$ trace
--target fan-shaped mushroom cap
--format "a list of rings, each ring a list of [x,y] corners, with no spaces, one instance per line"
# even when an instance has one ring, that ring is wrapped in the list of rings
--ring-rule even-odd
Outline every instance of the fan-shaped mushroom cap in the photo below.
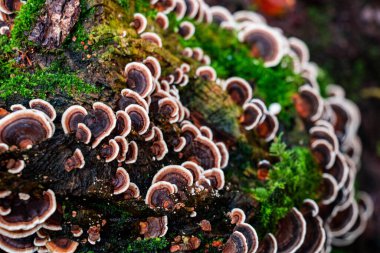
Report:
[[[140,196],[140,191],[137,185],[131,182],[129,185],[129,187],[125,193],[124,194],[124,199],[128,199],[137,198]]]
[[[33,109],[40,111],[46,114],[51,120],[52,121],[54,121],[56,117],[56,112],[53,106],[49,103],[48,102],[41,99],[34,99],[29,102],[29,105],[32,110]]]
[[[11,111],[15,112],[14,111],[22,110],[26,110],[27,108],[21,104],[15,104],[10,107]]]
[[[229,154],[228,150],[226,146],[223,142],[220,142],[216,143],[216,145],[218,148],[221,155],[221,167],[222,169],[226,167],[228,165],[229,159]]]
[[[275,235],[278,245],[278,253],[285,253],[296,252],[297,249],[299,249],[304,241],[306,232],[306,224],[305,220],[300,212],[294,207],[288,214],[287,216],[279,221],[277,231]]]
[[[144,98],[153,91],[153,77],[151,73],[151,70],[145,65],[141,63],[135,62],[131,62],[126,65],[125,69],[126,81],[127,87],[133,91],[137,92],[142,98]]]
[[[263,112],[262,110],[257,104],[253,103],[247,103],[243,105],[243,110],[244,110],[243,114],[240,118],[240,123],[244,126],[246,130],[251,130],[257,126],[259,126],[258,125],[263,117]]]
[[[268,233],[260,243],[258,248],[257,253],[277,253],[277,247],[278,249],[277,242],[277,241],[273,234],[269,233]]]
[[[202,174],[204,171],[199,165],[193,162],[189,161],[185,162],[181,165],[181,166],[185,168],[191,172],[194,181],[198,181],[201,178]]]
[[[77,128],[79,123],[83,123],[85,117],[88,113],[86,109],[81,106],[77,105],[74,105],[70,107],[63,113],[61,121],[63,130],[65,134],[68,134],[76,131]]]
[[[166,234],[168,230],[168,221],[167,216],[164,216],[160,217],[149,217],[147,218],[147,222],[140,222],[140,234],[144,235],[144,239],[161,237],[165,235],[167,235]]]
[[[19,253],[17,252],[26,253],[31,253],[36,252],[37,248],[33,243],[33,237],[30,236],[30,237],[18,239],[12,239],[3,235],[0,234],[0,249],[5,251],[6,252],[10,252]]]
[[[6,167],[9,173],[13,174],[17,174],[21,172],[25,167],[25,161],[23,160],[18,160],[10,159],[7,163]]]
[[[205,170],[203,174],[204,177],[210,180],[211,186],[215,189],[220,190],[224,187],[225,183],[224,172],[220,169],[207,169],[209,170]]]
[[[132,124],[130,116],[124,111],[117,111],[116,114],[116,125],[114,131],[115,134],[120,136],[122,137],[124,137],[128,136],[132,128]]]
[[[184,0],[186,5],[186,16],[187,16],[191,19],[195,18],[199,10],[200,6],[199,7],[199,2],[196,0]]]
[[[242,233],[238,231],[234,231],[225,244],[225,245],[222,252],[225,253],[246,253],[248,252],[248,248],[247,241],[246,239]]]
[[[233,17],[235,21],[240,23],[244,22],[259,23],[266,23],[266,22],[265,18],[261,15],[252,11],[242,10],[233,13]]]
[[[71,233],[72,233],[74,237],[80,237],[83,233],[83,229],[78,225],[71,225]]]
[[[279,125],[277,117],[269,113],[267,113],[266,112],[264,121],[261,123],[256,127],[256,131],[258,135],[260,138],[264,138],[266,142],[272,141],[275,137],[279,127]]]
[[[176,185],[179,190],[183,190],[187,187],[192,185],[193,183],[193,177],[191,172],[185,168],[181,166],[175,165],[169,165],[159,170],[154,177],[152,183],[153,184],[157,182],[164,181],[171,183],[175,185]]]
[[[186,123],[188,124],[183,124],[181,128],[182,134],[185,139],[187,144],[191,144],[197,137],[201,135],[201,133],[199,129],[195,127],[192,123]]]
[[[244,223],[246,219],[246,215],[244,211],[242,209],[238,208],[233,208],[229,214],[229,216],[231,220],[231,224],[239,224]]]
[[[119,147],[119,152],[117,156],[117,160],[118,162],[122,162],[125,161],[128,150],[128,142],[125,138],[125,137],[118,136],[114,138]]]
[[[50,190],[46,190],[43,194],[42,198],[35,197],[33,196],[29,199],[18,204],[17,208],[11,208],[11,212],[5,216],[0,216],[0,227],[9,231],[25,230],[29,230],[42,223],[46,221],[55,211],[57,206],[54,192]]]
[[[60,239],[55,239],[46,243],[46,248],[52,253],[74,253],[76,250],[79,244],[78,242],[73,241],[66,238],[62,238]]]
[[[143,61],[143,62],[148,68],[150,71],[152,75],[156,80],[160,78],[161,76],[161,66],[159,62],[156,57],[150,56]]]
[[[120,148],[118,143],[113,139],[109,140],[109,145],[103,145],[101,150],[100,154],[102,158],[105,158],[105,161],[108,163],[116,159],[119,154]]]
[[[41,225],[38,225],[33,228],[29,230],[23,230],[9,231],[5,229],[1,228],[0,229],[0,235],[2,235],[11,239],[20,239],[28,237],[36,233],[41,227]],[[8,214],[4,214],[4,216],[6,215]]]
[[[44,113],[38,111],[32,110],[21,110],[9,114],[4,117],[0,120],[0,143],[4,143],[10,146],[16,146],[21,149],[30,149],[33,145],[52,137],[54,133],[53,123],[48,119]]]
[[[325,126],[319,125],[312,127],[309,131],[309,136],[312,143],[314,139],[315,140],[322,139],[327,141],[333,147],[334,151],[339,151],[339,143],[337,138],[332,127],[332,125],[327,122],[321,121],[317,122],[320,124],[329,124]]]
[[[220,25],[225,22],[230,23],[234,23],[234,19],[232,15],[229,11],[229,10],[224,7],[220,6],[213,6],[209,8],[212,16],[212,21],[217,24]]]
[[[337,153],[334,165],[327,171],[326,172],[332,175],[336,180],[338,184],[338,189],[342,188],[346,181],[348,176],[348,171],[349,169],[345,158],[341,153]]]
[[[179,152],[183,150],[183,149],[186,145],[186,139],[183,137],[179,137],[175,143],[173,143],[174,145],[174,150],[175,152]]]
[[[166,142],[163,140],[158,140],[160,141],[155,141],[150,148],[155,157],[155,159],[159,161],[163,159],[168,152],[168,150]]]
[[[100,226],[92,226],[87,230],[88,238],[88,242],[93,245],[94,245],[101,240],[100,235]]]
[[[323,101],[320,95],[316,90],[309,86],[305,85],[299,88],[299,95],[295,97],[294,102],[295,100],[295,107],[300,117],[307,120],[314,121],[315,121],[321,118],[323,111]]]
[[[347,200],[348,204],[344,206],[344,204],[342,207],[338,207],[338,210],[329,221],[329,227],[331,231],[332,236],[336,237],[344,235],[344,234],[350,230],[355,223],[358,215],[359,215],[357,203],[352,197],[351,197]]]
[[[216,81],[217,77],[217,76],[216,72],[214,68],[210,66],[202,66],[197,68],[196,73],[197,76],[203,78],[204,80],[211,81]]]
[[[167,97],[167,98],[160,99],[158,103],[160,113],[169,118],[169,123],[173,124],[174,123],[178,121],[179,106],[174,98]]]
[[[158,25],[164,30],[166,30],[169,26],[169,20],[165,13],[160,12],[158,13],[157,14],[155,20]]]
[[[146,195],[145,202],[151,208],[158,208],[170,209],[174,208],[174,201],[171,196],[173,194],[177,192],[177,187],[169,182],[161,181],[151,185]]]
[[[93,111],[89,112],[84,119],[84,123],[91,131],[93,137],[95,138],[92,144],[92,148],[96,147],[100,144],[102,140],[111,134],[114,129],[116,125],[116,118],[114,113],[112,109],[108,106],[103,103],[99,102],[95,102],[93,105]]]
[[[337,197],[338,193],[338,186],[337,182],[333,176],[329,174],[325,173],[323,173],[322,192],[322,202],[324,205],[328,205],[332,203]]]
[[[130,183],[130,178],[128,173],[124,168],[120,167],[119,167],[116,172],[116,174],[112,182],[114,186],[114,194],[117,195],[123,193],[128,190]]]
[[[133,104],[128,106],[125,110],[125,111],[129,116],[131,120],[132,129],[134,129],[140,135],[142,135],[148,131],[150,123],[150,119],[148,114],[146,110],[142,107],[138,105]]]
[[[83,155],[80,149],[77,148],[74,152],[72,156],[67,159],[64,165],[65,170],[68,172],[72,171],[74,169],[79,169],[83,168],[85,164],[85,160]]]
[[[4,143],[0,143],[0,154],[7,152],[9,150],[9,146],[8,145]]]
[[[211,129],[209,127],[205,126],[201,126],[199,129],[202,135],[207,138],[211,140],[213,140],[213,133]]]
[[[336,157],[336,153],[333,148],[331,144],[325,140],[321,139],[320,140],[316,140],[312,142],[311,147],[312,152],[317,161],[319,165],[326,169],[329,169],[334,165]]]
[[[175,5],[176,3],[175,7],[174,12],[176,15],[177,20],[179,20],[183,19],[186,13],[187,8],[186,5],[186,4],[184,0],[175,0]]]
[[[262,24],[252,24],[239,33],[239,40],[248,44],[251,48],[251,54],[255,57],[259,57],[263,59],[266,67],[272,67],[278,65],[283,57],[285,52],[284,47],[284,40],[279,32],[272,28],[266,25]]]
[[[75,136],[77,140],[86,144],[89,144],[91,140],[92,135],[91,131],[85,124],[81,123],[80,122],[77,126],[77,128]]]
[[[158,34],[151,32],[146,32],[142,34],[141,33],[141,38],[144,39],[144,40],[154,44],[159,47],[161,47],[163,46],[162,41]]]
[[[215,168],[220,168],[221,166],[221,162],[222,158],[218,148],[215,143],[207,138],[202,136],[197,136],[193,142],[192,149],[192,157],[193,161],[197,163],[202,167],[206,169]]]
[[[195,29],[194,25],[191,22],[185,21],[181,23],[179,27],[178,33],[186,40],[190,39],[194,34],[195,33]]]
[[[310,59],[310,55],[309,50],[306,44],[301,40],[297,38],[293,37],[292,37],[288,40],[291,48],[296,54],[300,60],[302,65],[303,66],[304,66],[308,63]]]
[[[136,162],[138,157],[138,147],[136,142],[135,141],[131,141],[128,146],[128,150],[126,154],[125,164],[131,164]]]
[[[251,253],[256,252],[259,243],[258,242],[258,238],[257,234],[255,230],[250,224],[244,223],[240,223],[235,226],[234,231],[237,231],[243,234],[246,239],[248,248],[248,251],[246,252]]]
[[[15,13],[17,11],[19,11],[24,3],[23,1],[17,0],[10,0],[6,1],[2,0],[1,2],[0,0],[0,13],[2,12],[8,15]]]
[[[198,61],[201,61],[204,56],[204,52],[202,48],[198,47],[194,48],[193,47],[192,54],[192,58]]]
[[[134,15],[134,19],[132,23],[131,22],[131,26],[135,28],[137,33],[140,34],[144,32],[147,26],[147,20],[145,16],[143,14],[139,13],[135,13]]]
[[[227,79],[223,87],[231,97],[234,102],[239,105],[242,106],[247,102],[252,99],[252,89],[249,83],[245,80],[239,77],[232,77],[228,79]]]

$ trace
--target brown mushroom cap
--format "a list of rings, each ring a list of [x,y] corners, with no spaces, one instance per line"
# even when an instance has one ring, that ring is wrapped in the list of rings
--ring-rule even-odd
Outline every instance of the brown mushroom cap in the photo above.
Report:
[[[184,0],[186,5],[186,16],[187,16],[191,19],[195,18],[199,10],[200,6],[199,7],[199,2],[196,0]]]
[[[116,136],[114,139],[118,145],[119,147],[119,152],[117,156],[117,160],[118,162],[122,162],[125,161],[128,150],[128,142],[125,138],[120,136]]]
[[[174,208],[174,200],[173,200],[171,195],[177,192],[177,187],[169,182],[161,181],[151,185],[146,195],[145,202],[151,208],[159,208],[170,209]]]
[[[278,65],[282,58],[285,52],[284,48],[282,35],[274,29],[264,24],[250,24],[247,28],[240,32],[239,36],[239,40],[248,44],[251,48],[251,53],[253,57],[259,57],[263,59],[266,67],[272,67]]]
[[[260,138],[264,138],[266,142],[272,141],[275,137],[279,127],[279,123],[277,117],[269,113],[266,113],[265,116],[264,121],[257,126],[256,128],[256,132]]]
[[[46,248],[52,253],[74,253],[76,250],[79,244],[78,242],[73,241],[66,238],[61,238],[59,239],[55,239],[46,243]]]
[[[94,245],[101,240],[100,235],[100,226],[92,226],[87,230],[88,238],[88,242],[93,245]]]
[[[158,13],[157,14],[155,20],[158,25],[163,29],[166,30],[169,26],[169,20],[168,18],[164,13],[160,12]]]
[[[65,170],[68,172],[72,171],[74,169],[82,169],[85,165],[85,160],[83,155],[80,149],[77,148],[74,152],[72,156],[67,159],[64,165]]]
[[[259,246],[257,250],[257,253],[277,253],[277,247],[278,249],[277,242],[277,241],[273,234],[270,233],[269,232],[259,244]]]
[[[187,123],[182,125],[181,129],[183,137],[186,139],[186,144],[191,144],[197,137],[201,135],[201,133],[199,129],[194,125],[191,123]]]
[[[84,118],[84,122],[91,131],[93,137],[95,138],[92,144],[92,148],[96,147],[100,144],[102,140],[111,134],[114,129],[116,125],[116,118],[114,113],[112,109],[108,106],[101,102],[97,102],[93,104],[93,111],[89,112]]]
[[[131,164],[136,162],[138,157],[138,147],[136,142],[135,141],[131,141],[128,146],[128,150],[126,154],[125,164]]]
[[[162,160],[168,152],[168,148],[166,142],[163,140],[158,140],[160,141],[155,141],[150,148],[155,159],[158,161]]]
[[[124,197],[124,199],[128,199],[137,198],[140,196],[140,191],[137,185],[131,182],[129,185],[129,187],[126,192],[125,190]]]
[[[21,149],[27,149],[32,147],[33,145],[52,137],[54,133],[54,129],[51,121],[47,118],[45,114],[41,112],[33,110],[21,110],[9,114],[0,120],[0,143],[4,143],[10,146],[16,146]]]
[[[33,228],[29,230],[23,230],[9,231],[5,229],[1,228],[0,229],[0,235],[6,236],[7,237],[11,239],[20,239],[31,236],[37,232],[42,226],[40,225],[38,225]]]
[[[321,188],[322,188],[322,202],[324,205],[328,205],[332,203],[337,197],[338,193],[338,186],[337,182],[333,176],[327,173],[323,173],[323,180]]]
[[[7,152],[9,150],[9,146],[8,145],[4,143],[0,143],[0,154]]]
[[[294,207],[288,214],[285,218],[281,219],[278,224],[278,228],[275,235],[278,245],[278,252],[281,253],[290,252],[294,252],[299,249],[304,241],[305,236],[306,232],[306,224],[305,220],[300,212]]]
[[[161,74],[161,66],[159,62],[156,57],[150,56],[149,55],[143,62],[149,69],[152,75],[156,80],[160,78]]]
[[[3,235],[0,234],[0,249],[6,251],[4,252],[25,253],[31,253],[36,252],[37,248],[33,243],[33,238],[32,236],[24,238],[18,239],[12,239]]]
[[[42,223],[46,221],[55,211],[57,207],[56,202],[54,191],[48,190],[44,192],[42,197],[40,198],[33,196],[29,199],[25,201],[17,200],[17,208],[13,208],[9,214],[5,216],[0,216],[0,227],[4,229],[9,231],[24,230],[29,230]]]
[[[136,104],[142,106],[148,113],[149,109],[149,106],[146,100],[144,100],[144,98],[140,96],[140,94],[130,89],[123,89],[121,92],[121,97],[118,102],[118,106],[120,110],[125,110],[128,106],[132,104]]]
[[[153,77],[151,73],[151,70],[145,65],[141,63],[136,62],[132,62],[127,64],[125,68],[126,82],[128,88],[137,93],[143,98],[144,98],[149,94],[152,92],[153,86]]]
[[[347,179],[349,169],[347,164],[346,159],[341,153],[337,153],[334,165],[329,170],[325,171],[327,173],[332,175],[336,180],[338,184],[338,187],[339,189],[343,187]]]
[[[347,232],[353,227],[359,214],[358,205],[357,207],[357,203],[352,197],[347,200],[347,204],[343,205],[339,207],[338,207],[337,211],[329,221],[329,226],[332,236],[336,237],[344,235]]]
[[[175,7],[174,12],[176,16],[176,19],[179,20],[183,19],[186,13],[187,6],[186,5],[185,1],[183,0],[175,0],[175,5],[176,3]]]
[[[168,221],[167,216],[163,216],[161,217],[149,217],[147,218],[147,222],[140,222],[140,234],[144,235],[145,239],[161,237],[165,235],[167,235],[166,234],[168,230]]]
[[[186,139],[183,137],[179,137],[175,143],[173,144],[175,145],[173,150],[176,152],[181,152],[186,145]]]
[[[91,140],[92,135],[91,131],[85,124],[81,123],[80,122],[77,126],[77,128],[75,136],[77,140],[86,144],[89,144]]]
[[[160,99],[158,103],[159,107],[159,112],[166,117],[169,118],[169,123],[173,124],[174,123],[178,121],[179,111],[179,106],[174,98],[169,97],[165,97],[167,98]]]
[[[181,166],[185,168],[191,172],[194,181],[198,181],[201,177],[204,171],[202,167],[201,167],[197,164],[193,162],[189,161],[185,162],[181,165]]]
[[[207,138],[211,140],[213,140],[213,133],[211,129],[209,127],[205,126],[201,126],[199,129],[202,135]]]
[[[148,114],[146,110],[142,107],[138,105],[133,104],[128,106],[125,110],[131,119],[132,130],[133,128],[140,135],[142,135],[148,131],[150,123],[150,119]]]
[[[297,111],[299,116],[305,120],[316,121],[321,118],[323,112],[324,106],[323,101],[320,95],[317,90],[307,85],[303,85],[305,86],[300,87],[298,96],[295,96],[295,99],[294,99],[296,111]]]
[[[25,161],[23,160],[18,160],[10,159],[7,163],[6,168],[7,168],[9,173],[13,174],[17,174],[21,172],[25,167]]]
[[[315,123],[318,124],[327,124],[325,125],[318,125],[313,127],[309,130],[309,134],[311,142],[314,140],[321,139],[325,140],[331,144],[335,152],[339,150],[339,143],[331,124],[327,122],[323,121],[319,121]]]
[[[134,19],[131,25],[135,28],[137,33],[140,34],[145,31],[145,30],[147,26],[147,20],[145,16],[143,14],[139,13],[135,13],[134,15]]]
[[[333,148],[331,144],[325,140],[321,139],[317,140],[316,140],[311,143],[311,150],[319,165],[323,167],[325,169],[329,169],[334,165],[336,157],[336,153]]]
[[[195,33],[195,29],[194,25],[191,22],[185,21],[181,23],[179,27],[178,33],[186,40],[190,39],[194,34]]]
[[[252,89],[249,83],[245,80],[239,77],[232,77],[228,79],[227,79],[225,83],[224,84],[224,88],[230,96],[235,103],[241,106],[242,106],[250,100],[252,99]]]
[[[118,143],[113,139],[109,140],[109,145],[103,145],[101,150],[100,153],[101,157],[104,158],[107,163],[114,161],[118,156],[120,151],[120,147]]]
[[[128,136],[132,128],[132,123],[129,115],[124,111],[117,111],[116,114],[116,125],[114,130],[114,134],[124,137]]]
[[[222,169],[226,167],[228,165],[229,159],[229,152],[226,145],[222,142],[219,142],[215,144],[218,148],[221,155],[221,167]]]
[[[191,172],[185,168],[181,166],[175,165],[169,165],[159,170],[154,177],[152,183],[153,184],[157,182],[164,181],[168,182],[177,186],[177,189],[182,190],[183,190],[187,187],[192,185],[193,183],[193,177]]]
[[[233,208],[229,214],[229,216],[231,220],[231,224],[237,224],[244,223],[246,219],[246,217],[245,213],[242,209],[238,208]]]
[[[244,126],[246,130],[251,130],[257,126],[259,126],[258,125],[263,117],[263,112],[261,108],[256,104],[252,103],[247,103],[243,105],[243,110],[244,110],[243,114],[240,118],[240,123]]]
[[[210,66],[200,66],[202,67],[198,67],[196,71],[196,76],[200,77],[205,80],[208,81],[216,81],[217,77],[217,76],[216,72],[214,68]]]
[[[204,56],[204,52],[202,48],[198,47],[194,48],[193,47],[192,54],[192,58],[198,61],[201,61]]]
[[[128,172],[124,169],[125,168],[119,167],[116,172],[116,174],[112,182],[112,183],[114,186],[114,194],[117,195],[123,193],[128,190],[130,183],[130,178]]]
[[[300,60],[300,61],[303,67],[304,66],[308,63],[310,59],[310,55],[309,50],[306,44],[301,40],[297,38],[293,37],[288,39],[290,47],[296,54]]]
[[[192,151],[193,156],[192,157],[194,162],[198,163],[200,166],[206,169],[216,168],[220,168],[221,166],[221,162],[222,158],[218,148],[215,143],[207,138],[202,136],[197,136],[193,142]]]
[[[74,237],[80,237],[83,233],[83,229],[78,225],[71,225],[71,233],[72,233]]]
[[[48,102],[41,99],[34,99],[29,102],[29,105],[32,110],[33,109],[40,111],[46,114],[51,120],[52,121],[54,121],[56,117],[56,112],[53,106],[49,103]]]
[[[212,169],[209,169],[204,171],[203,176],[208,179],[210,180],[211,186],[215,189],[220,190],[224,187],[225,183],[224,173],[221,169],[217,169],[216,168]]]
[[[238,231],[234,231],[225,244],[225,245],[222,252],[225,253],[247,253],[248,251],[248,247],[246,239],[242,233]]]
[[[250,224],[244,223],[240,223],[235,226],[234,231],[237,231],[243,234],[246,239],[248,248],[248,251],[246,252],[251,253],[256,252],[256,251],[258,247],[258,237],[256,231]]]
[[[234,23],[234,20],[232,15],[229,10],[224,7],[220,6],[213,6],[209,8],[212,16],[212,22],[213,22],[219,25],[226,22],[227,23]]]
[[[142,34],[141,35],[140,37],[146,41],[147,41],[156,45],[157,46],[161,48],[163,46],[162,41],[159,35],[155,33],[151,32],[146,32]]]
[[[63,113],[61,121],[62,127],[66,135],[67,134],[77,131],[76,130],[79,123],[83,123],[84,121],[85,116],[88,114],[86,109],[81,106],[77,105],[74,105],[70,107]]]

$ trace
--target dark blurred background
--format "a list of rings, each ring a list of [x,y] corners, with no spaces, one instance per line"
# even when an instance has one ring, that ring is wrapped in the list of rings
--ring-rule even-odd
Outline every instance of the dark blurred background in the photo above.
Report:
[[[362,124],[360,130],[360,135],[363,145],[362,165],[358,177],[357,188],[364,190],[370,194],[375,203],[375,211],[366,231],[354,244],[346,248],[334,249],[336,253],[350,252],[371,253],[380,252],[380,125],[380,0],[233,0],[205,0],[211,5],[224,5],[232,11],[243,9],[248,9],[257,11],[266,17],[270,25],[282,28],[288,37],[295,36],[305,41],[309,47],[312,60],[325,70],[332,83],[339,84],[345,88],[347,97],[359,105],[362,115]]]

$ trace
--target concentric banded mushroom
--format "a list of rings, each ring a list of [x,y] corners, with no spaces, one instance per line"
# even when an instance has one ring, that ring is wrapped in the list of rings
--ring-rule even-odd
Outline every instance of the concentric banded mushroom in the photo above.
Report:
[[[338,186],[339,189],[342,188],[346,181],[348,176],[348,173],[349,169],[347,164],[346,159],[341,153],[337,153],[334,165],[329,170],[325,171],[330,174],[336,179]]]
[[[261,108],[255,104],[253,103],[247,103],[243,105],[243,110],[244,110],[243,114],[240,118],[240,123],[244,126],[246,130],[251,130],[257,126],[260,122],[260,121],[263,117],[263,112]]]
[[[277,231],[275,235],[278,245],[278,253],[287,253],[294,252],[299,249],[304,241],[306,232],[306,224],[305,220],[300,212],[294,207],[287,216],[279,221]]]
[[[17,160],[11,159],[9,160],[8,161],[6,167],[9,173],[13,174],[17,174],[21,172],[25,167],[25,161],[21,160]]]
[[[127,191],[130,185],[130,178],[128,173],[124,168],[120,167],[116,170],[116,174],[114,178],[113,179],[112,183],[114,187],[114,192],[112,192],[116,195],[118,195]]]
[[[118,145],[119,147],[119,152],[117,156],[117,160],[118,162],[122,162],[125,161],[128,150],[129,145],[127,140],[123,137],[119,136],[116,136],[114,139]]]
[[[131,120],[132,129],[136,131],[140,135],[142,135],[148,131],[150,123],[150,119],[148,114],[146,110],[142,107],[138,105],[133,104],[128,106],[125,110],[125,111],[129,116]]]
[[[349,198],[347,201],[348,204],[338,207],[338,211],[336,213],[329,222],[329,226],[331,233],[334,237],[342,236],[343,235],[351,229],[354,225],[356,221],[358,215],[359,215],[357,203],[353,198]]]
[[[190,39],[194,34],[195,33],[195,29],[194,25],[191,22],[185,21],[181,23],[179,27],[178,33],[186,40]]]
[[[143,62],[149,69],[153,77],[157,80],[161,77],[161,66],[159,62],[156,57],[148,56]]]
[[[188,170],[181,166],[175,165],[169,165],[159,170],[156,174],[153,179],[152,184],[154,184],[161,181],[165,181],[170,183],[176,185],[178,189],[182,191],[187,187],[191,186],[193,183],[193,178],[192,173]]]
[[[77,126],[77,130],[76,131],[75,136],[77,140],[86,144],[89,144],[91,140],[92,135],[91,131],[85,124],[81,123],[80,122]]]
[[[120,151],[120,147],[118,143],[113,139],[109,140],[109,145],[103,145],[100,152],[101,157],[104,158],[107,163],[114,161],[118,156]]]
[[[324,205],[328,205],[332,203],[337,197],[338,193],[338,186],[337,182],[333,176],[329,174],[325,173],[323,173],[323,177],[322,186],[321,185],[323,195],[322,196],[322,202]]]
[[[94,109],[86,115],[84,119],[84,123],[91,131],[93,137],[95,138],[92,144],[92,148],[96,147],[100,144],[103,139],[110,135],[116,126],[116,118],[114,113],[112,109],[108,106],[103,103],[99,102],[95,102],[92,107]]]
[[[31,253],[36,252],[37,248],[33,243],[33,237],[29,237],[20,239],[12,239],[7,237],[0,234],[0,249],[4,250],[6,252],[16,252]]]
[[[211,185],[214,189],[220,190],[224,187],[225,183],[224,172],[220,169],[209,169],[204,171],[203,176],[209,180]]]
[[[316,140],[312,142],[311,147],[313,154],[317,161],[319,165],[326,169],[329,169],[334,165],[336,157],[336,154],[329,142],[325,140]]]
[[[140,34],[144,32],[147,26],[147,20],[145,16],[143,14],[139,13],[135,13],[134,15],[134,19],[132,23],[131,24],[132,27],[135,28],[137,33]]]
[[[250,253],[255,253],[258,247],[258,237],[256,232],[254,228],[250,225],[246,223],[239,223],[241,224],[237,224],[234,229],[234,232],[237,231],[243,234],[246,239],[248,248],[247,252]]]
[[[259,124],[256,128],[256,133],[257,133],[259,137],[264,139],[268,142],[273,140],[275,137],[279,127],[279,125],[277,117],[269,113],[266,113],[263,122]]]
[[[156,160],[159,161],[163,159],[168,152],[168,148],[166,142],[163,140],[158,140],[160,141],[155,141],[152,145],[150,149],[151,150],[153,155],[154,155]]]
[[[315,121],[321,118],[323,111],[323,101],[321,97],[316,90],[309,86],[305,85],[301,87],[300,87],[298,96],[296,95],[294,99],[295,105],[295,107],[300,117],[306,120]]]
[[[212,21],[217,24],[220,25],[223,23],[234,23],[234,20],[232,15],[225,7],[219,6],[213,6],[209,8],[212,16]]]
[[[152,184],[148,191],[146,195],[145,202],[151,208],[158,208],[169,209],[169,210],[174,208],[174,201],[172,197],[173,194],[177,192],[177,187],[169,182],[161,181],[154,184]]]
[[[174,12],[176,16],[177,20],[179,20],[183,19],[186,13],[187,8],[186,4],[184,0],[175,0],[175,5],[176,3],[175,7]]]
[[[310,55],[309,50],[305,43],[301,40],[297,38],[293,37],[288,39],[291,49],[293,50],[300,60],[300,61],[303,67],[304,66],[308,63],[310,59]]]
[[[166,234],[168,230],[168,221],[167,216],[164,216],[160,217],[148,217],[146,222],[140,222],[140,234],[144,235],[145,239],[161,237],[165,235],[167,235]]]
[[[202,67],[198,67],[196,71],[196,75],[207,81],[216,81],[217,77],[217,75],[215,69],[210,66],[200,66]]]
[[[68,134],[76,131],[79,123],[83,123],[85,117],[88,113],[86,109],[81,106],[77,105],[74,105],[70,107],[63,113],[61,121],[62,127],[66,135],[67,134]]]
[[[49,103],[48,102],[41,99],[34,99],[29,102],[29,105],[32,110],[33,109],[40,111],[46,114],[51,120],[52,121],[54,121],[56,117],[56,112],[53,106]]]
[[[269,233],[268,233],[260,243],[258,248],[257,253],[277,253],[278,248],[277,243],[277,241],[273,234]]]
[[[225,244],[224,248],[223,249],[223,253],[246,253],[248,252],[248,248],[247,241],[243,234],[242,233],[238,231],[234,231]]]
[[[192,155],[190,160],[192,160],[200,165],[202,168],[206,169],[217,168],[221,168],[221,162],[222,158],[218,148],[215,143],[207,138],[202,136],[197,136],[193,142],[192,149]]]
[[[83,168],[85,164],[85,160],[83,155],[80,149],[77,148],[74,152],[72,156],[67,159],[64,165],[64,167],[67,172],[69,172],[75,169],[79,169]]]
[[[138,147],[136,142],[135,141],[131,141],[128,146],[128,150],[126,154],[125,164],[132,164],[136,162],[138,157]]]
[[[202,174],[204,171],[199,165],[193,162],[189,161],[185,162],[181,165],[181,166],[185,168],[191,172],[194,181],[198,181],[201,178]]]
[[[140,191],[137,185],[131,182],[129,185],[129,187],[125,193],[124,194],[124,199],[129,199],[136,198],[140,197]]]
[[[229,152],[226,146],[223,142],[220,142],[216,143],[216,145],[218,148],[221,155],[221,164],[220,166],[223,170],[226,166],[227,167],[229,160]]]
[[[115,134],[121,136],[121,137],[125,137],[129,135],[129,134],[132,129],[132,124],[130,116],[124,111],[117,111],[116,114],[116,125],[114,131]]]
[[[240,224],[245,222],[246,218],[245,212],[242,209],[238,208],[233,208],[229,214],[229,216],[231,220],[231,224]]]
[[[223,88],[225,89],[235,103],[241,106],[242,106],[250,100],[251,100],[252,96],[252,89],[249,83],[245,80],[241,78],[237,77],[232,77],[228,79],[227,79],[225,83]]]
[[[151,72],[151,70],[145,65],[141,63],[135,62],[131,62],[126,65],[124,73],[125,73],[127,87],[133,91],[137,92],[142,98],[144,98],[149,94],[152,92],[153,86],[153,78]]]
[[[158,103],[159,107],[159,112],[169,119],[169,123],[173,124],[174,123],[178,121],[179,107],[177,103],[174,98],[167,97],[167,98],[160,99]]]
[[[195,18],[199,10],[200,6],[199,7],[199,2],[196,0],[184,0],[186,5],[186,16],[187,16],[191,19]]]
[[[79,244],[78,242],[73,241],[66,238],[63,238],[59,239],[55,239],[46,243],[46,248],[52,253],[63,253],[61,252],[70,253],[74,253],[76,250]]]
[[[146,32],[142,34],[141,33],[141,38],[144,39],[144,40],[156,45],[156,46],[161,47],[163,46],[162,41],[158,34],[151,32]]]
[[[278,65],[285,53],[283,43],[284,40],[279,32],[268,26],[263,24],[251,24],[245,29],[239,33],[239,39],[240,41],[248,44],[251,48],[251,55],[254,57],[259,57],[263,59],[266,67],[272,67]]]
[[[32,110],[21,110],[9,114],[0,120],[0,143],[4,143],[10,147],[12,146],[16,146],[21,149],[30,149],[33,145],[52,137],[54,133],[53,123],[48,119],[44,113],[38,111]]]

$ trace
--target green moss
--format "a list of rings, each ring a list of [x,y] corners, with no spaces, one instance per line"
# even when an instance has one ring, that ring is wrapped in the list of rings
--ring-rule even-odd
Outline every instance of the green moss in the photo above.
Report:
[[[14,22],[14,26],[11,33],[12,35],[12,47],[23,48],[34,44],[26,39],[30,36],[29,35],[31,30],[39,15],[41,10],[42,10],[46,0],[28,0],[26,4],[22,6],[21,10],[19,12],[16,17]]]
[[[128,246],[123,252],[124,253],[140,252],[142,253],[155,252],[159,252],[164,249],[170,244],[166,239],[167,238],[151,238],[153,239],[138,240],[134,241],[130,244]]]
[[[302,203],[304,199],[309,198],[316,199],[316,195],[317,189],[320,184],[321,174],[317,168],[316,164],[308,148],[300,147],[294,147],[288,150],[285,143],[278,138],[271,146],[270,151],[272,156],[280,160],[273,167],[269,174],[269,179],[264,186],[249,190],[261,205],[259,211],[256,215],[259,223],[264,231],[269,231],[274,229],[274,224],[286,215],[292,207],[299,207]]]
[[[90,84],[86,83],[75,74],[66,69],[60,67],[59,64],[54,64],[50,67],[46,69],[38,69],[31,73],[27,72],[22,69],[15,67],[15,62],[11,60],[5,63],[0,63],[0,99],[6,99],[10,96],[15,95],[19,95],[25,98],[31,99],[34,98],[46,98],[49,93],[53,94],[58,90],[63,92],[70,96],[77,94],[88,94],[98,92],[101,90],[100,89]]]

